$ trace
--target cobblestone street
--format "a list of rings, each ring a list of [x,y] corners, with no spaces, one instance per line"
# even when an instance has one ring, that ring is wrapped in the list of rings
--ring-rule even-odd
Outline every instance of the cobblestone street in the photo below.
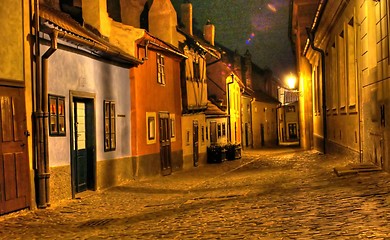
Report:
[[[384,172],[361,173],[339,177],[333,172],[333,168],[347,165],[350,161],[336,157],[321,155],[313,151],[301,151],[297,149],[285,148],[273,150],[245,152],[240,160],[204,166],[189,171],[175,172],[170,176],[130,182],[124,185],[97,192],[91,192],[79,199],[65,201],[45,210],[25,211],[0,217],[0,239],[235,239],[390,239],[390,175]]]

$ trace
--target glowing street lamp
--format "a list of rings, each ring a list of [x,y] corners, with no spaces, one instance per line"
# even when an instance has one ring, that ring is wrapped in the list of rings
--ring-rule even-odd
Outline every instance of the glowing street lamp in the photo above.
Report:
[[[290,89],[295,89],[296,81],[297,83],[297,78],[292,74],[290,74],[287,78],[287,84]]]

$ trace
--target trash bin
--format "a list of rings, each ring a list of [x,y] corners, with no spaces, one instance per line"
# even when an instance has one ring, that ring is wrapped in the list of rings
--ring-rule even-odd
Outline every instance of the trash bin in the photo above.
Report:
[[[241,148],[240,144],[229,144],[225,146],[226,150],[226,156],[227,160],[233,160],[240,159],[241,157]]]
[[[207,162],[210,163],[221,163],[225,161],[226,161],[226,150],[223,146],[215,145],[214,145],[207,148]]]

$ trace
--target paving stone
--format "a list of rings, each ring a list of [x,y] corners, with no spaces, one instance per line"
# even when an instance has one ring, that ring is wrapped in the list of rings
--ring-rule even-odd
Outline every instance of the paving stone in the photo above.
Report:
[[[45,210],[27,211],[0,217],[0,239],[169,239],[378,239],[390,237],[388,225],[390,221],[390,175],[384,172],[372,172],[338,177],[331,169],[349,165],[351,161],[330,155],[319,155],[313,151],[296,151],[296,149],[272,149],[270,150],[244,152],[241,160],[214,165],[201,166],[188,171],[176,172],[170,176],[129,182],[127,184],[102,191],[89,193],[81,199],[65,201]],[[95,226],[85,223],[105,223]]]

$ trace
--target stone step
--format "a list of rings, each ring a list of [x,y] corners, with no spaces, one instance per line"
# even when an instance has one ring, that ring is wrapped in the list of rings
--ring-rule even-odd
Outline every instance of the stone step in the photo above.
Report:
[[[336,175],[340,177],[341,176],[357,174],[360,172],[372,172],[381,171],[383,170],[379,167],[373,164],[363,163],[365,164],[350,164],[344,167],[340,167],[334,168],[334,171]]]

